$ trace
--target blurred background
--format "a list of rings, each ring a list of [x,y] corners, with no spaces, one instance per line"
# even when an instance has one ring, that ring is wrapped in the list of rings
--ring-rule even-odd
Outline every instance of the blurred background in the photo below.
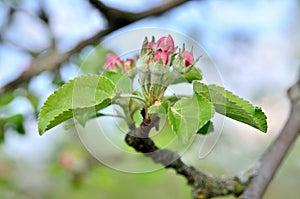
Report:
[[[224,87],[263,109],[268,117],[269,128],[266,135],[248,126],[228,119],[222,120],[222,132],[218,134],[219,139],[212,149],[207,149],[205,153],[200,153],[203,137],[197,138],[190,148],[184,153],[183,158],[186,163],[216,175],[236,176],[255,162],[280,131],[287,118],[290,106],[285,92],[298,79],[300,60],[300,13],[299,0],[230,1],[212,0],[189,1],[158,15],[148,17],[121,27],[88,45],[76,49],[78,43],[92,37],[97,33],[109,28],[109,21],[88,0],[0,0],[0,178],[0,199],[58,199],[67,197],[72,199],[91,198],[106,198],[111,199],[120,198],[143,199],[158,198],[187,199],[191,197],[191,189],[187,186],[184,178],[176,175],[174,171],[162,169],[147,173],[135,174],[119,171],[96,160],[82,144],[75,128],[66,129],[61,125],[51,130],[42,137],[37,134],[37,116],[40,108],[48,96],[63,83],[83,73],[98,73],[108,49],[96,45],[114,35],[139,28],[161,28],[184,35],[198,42],[214,62]],[[265,199],[296,198],[300,195],[300,158],[300,142],[298,138],[265,194]],[[170,3],[172,1],[154,0],[106,0],[101,2],[108,6],[128,12],[144,12],[152,8]],[[101,140],[98,144],[100,150],[104,151],[105,161],[115,164],[127,164],[131,160],[120,154],[106,149]],[[139,165],[154,164],[141,155],[137,161]],[[83,64],[83,59],[92,50],[93,52]],[[51,54],[48,60],[40,58]],[[66,60],[61,54],[69,54]],[[35,74],[28,79],[33,70]],[[89,131],[94,127],[90,124]]]

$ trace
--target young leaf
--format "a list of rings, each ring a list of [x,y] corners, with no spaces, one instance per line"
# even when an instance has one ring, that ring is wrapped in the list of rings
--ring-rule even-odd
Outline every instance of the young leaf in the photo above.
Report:
[[[97,116],[97,112],[95,110],[91,109],[92,110],[84,112],[81,114],[77,112],[75,115],[76,115],[75,117],[78,123],[83,127],[85,127],[87,121],[93,118],[96,118]]]
[[[210,121],[208,121],[203,127],[198,130],[197,134],[207,135],[209,133],[214,131],[214,126],[212,122]]]
[[[0,142],[2,142],[3,141],[5,137],[5,133],[7,130],[7,128],[12,128],[18,133],[23,135],[24,133],[25,135],[25,129],[23,123],[24,118],[22,114],[17,114],[10,116],[6,118],[0,118]]]
[[[6,117],[6,121],[7,125],[12,125],[15,130],[20,134],[25,134],[25,130],[24,128],[23,121],[24,119],[22,114],[15,114],[17,115],[13,115],[7,118]]]
[[[132,115],[132,119],[135,125],[138,126],[142,123],[143,119],[142,114],[141,116],[141,112],[142,108],[140,108],[135,111],[134,112]]]
[[[266,117],[263,111],[259,107],[255,107],[245,100],[239,97],[219,86],[213,85],[206,85],[199,82],[195,82],[193,86],[194,86],[194,91],[200,95],[204,97],[213,103],[217,112],[233,119],[247,124],[264,132],[268,131],[267,130],[267,124]]]
[[[9,91],[9,92],[2,94],[0,98],[0,107],[3,106],[4,106],[10,103],[14,98],[15,97],[13,91]]]
[[[184,74],[183,75],[184,78],[190,83],[195,80],[202,80],[202,74],[200,70],[201,69],[195,68],[197,67],[192,67],[192,69],[188,72]]]
[[[40,112],[38,120],[38,125],[39,133],[42,134],[47,130],[73,117],[74,116],[83,114],[87,112],[99,110],[108,106],[115,94],[115,86],[110,80],[105,77],[97,75],[85,75],[74,79],[65,84],[57,90],[50,96],[48,98],[44,104]]]
[[[131,79],[127,76],[123,75],[123,74],[111,71],[107,71],[102,75],[110,79],[116,86],[116,91],[122,93],[132,93],[131,86]]]
[[[185,73],[182,75],[180,75],[180,77],[172,82],[172,84],[175,84],[185,82],[191,83],[192,82],[195,80],[202,80],[202,75],[201,70],[195,67],[192,67],[192,68],[189,72]]]
[[[170,105],[169,101],[165,101],[161,103],[162,104],[156,105],[156,104],[149,107],[148,109],[148,113],[157,114],[166,114],[169,107],[169,103]]]
[[[199,95],[195,94],[192,98],[187,98],[179,100],[173,107],[169,107],[168,112],[168,116],[169,122],[173,130],[179,137],[184,143],[190,140],[190,138],[212,118],[214,114],[213,104],[203,97]]]

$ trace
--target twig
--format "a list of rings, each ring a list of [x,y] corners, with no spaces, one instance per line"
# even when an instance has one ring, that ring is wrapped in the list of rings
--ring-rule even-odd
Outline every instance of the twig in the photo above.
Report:
[[[181,159],[178,154],[166,149],[162,149],[158,148],[152,140],[148,136],[151,129],[159,121],[159,117],[155,117],[150,121],[145,121],[141,124],[139,128],[131,127],[131,131],[126,135],[125,140],[128,145],[133,147],[137,151],[142,153],[146,156],[151,158],[154,162],[159,163],[165,166],[165,168],[172,168],[179,174],[183,176],[187,179],[188,184],[193,187],[193,198],[198,199],[204,199],[219,196],[229,195],[232,194],[237,196],[241,194],[245,187],[248,182],[243,183],[237,178],[228,178],[224,177],[220,178],[211,176],[191,166],[186,165]]]
[[[109,28],[116,28],[118,27],[127,25],[138,19],[139,15],[140,14],[123,11],[107,6],[100,1],[98,0],[89,0],[89,1],[95,8],[99,10],[102,15],[107,19]]]
[[[296,140],[300,131],[300,79],[296,84],[289,89],[288,93],[291,103],[291,109],[289,117],[284,127],[279,135],[269,147],[267,151],[262,156],[259,161],[260,166],[257,171],[256,175],[251,182],[251,183],[245,190],[242,196],[243,199],[261,199],[264,193],[271,181],[281,163],[292,145]]]
[[[154,15],[159,15],[163,13],[167,10],[171,9],[189,1],[190,0],[174,0],[162,5],[153,8],[143,12],[135,13],[120,10],[107,6],[100,1],[98,0],[89,0],[89,1],[93,6],[99,10],[101,14],[103,14],[108,21],[109,27],[112,28],[128,25],[128,24],[146,17]]]

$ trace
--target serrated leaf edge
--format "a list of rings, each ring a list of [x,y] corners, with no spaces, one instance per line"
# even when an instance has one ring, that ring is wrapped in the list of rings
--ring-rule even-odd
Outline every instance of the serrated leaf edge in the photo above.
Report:
[[[261,131],[266,132],[267,130],[267,126],[266,122],[265,122],[262,124],[259,122],[260,120],[254,116],[255,111],[260,111],[263,115],[265,120],[263,121],[266,121],[267,118],[265,114],[262,110],[262,109],[256,106],[254,106],[248,101],[234,94],[226,89],[214,84],[210,84],[212,85],[208,85],[208,89],[209,88],[213,87],[211,88],[223,89],[225,92],[226,96],[222,95],[225,99],[229,99],[231,102],[232,103],[239,107],[250,115],[252,120]],[[243,102],[243,104],[247,105],[247,106],[251,107],[252,110],[253,108],[253,112],[251,112],[242,106],[239,105],[235,102],[226,97],[228,94],[232,97],[237,99]]]
[[[48,122],[44,127],[45,128],[41,129],[39,123],[40,125],[40,118],[42,117],[41,114],[44,110],[44,106],[47,102],[48,101],[55,96],[56,93],[63,89],[67,86],[73,82],[78,78],[88,77],[88,76],[92,77],[92,76],[106,79],[107,80],[113,85],[115,86],[115,84],[108,78],[104,76],[93,74],[86,74],[73,79],[69,81],[60,87],[56,90],[48,97],[44,103],[40,112],[39,111],[38,120],[38,126],[39,134],[42,135],[46,131],[52,128],[48,128],[51,123],[51,122],[55,121],[55,119],[66,113],[66,112],[74,110],[74,109],[68,109],[64,111],[53,117],[53,119]],[[75,108],[75,109],[79,109],[88,108],[99,105],[100,104],[104,101],[107,100],[105,99],[92,106],[87,107],[85,106],[79,106]],[[108,99],[112,99],[113,97],[109,98],[106,98]],[[108,93],[104,91],[105,93],[110,94]],[[69,118],[70,119],[73,117]]]
[[[253,128],[259,127],[257,128],[263,132],[266,132],[267,130],[267,118],[265,114],[260,107],[254,106],[248,101],[236,95],[224,88],[215,84],[206,85],[206,84],[199,82],[194,82],[194,84],[201,84],[205,86],[208,90],[209,92],[210,88],[222,89],[224,92],[221,93],[229,94],[232,97],[236,98],[244,103],[251,107],[251,109],[254,108],[254,112],[250,112],[243,107],[238,104],[230,99],[219,92],[218,91],[218,95],[220,95],[224,98],[230,100],[231,103],[235,104],[235,105],[243,110],[250,115],[252,115],[251,119],[256,126],[256,127]],[[262,114],[264,118],[264,120],[263,124],[260,124],[259,120],[255,117],[254,116],[255,111],[260,111]],[[194,91],[200,95],[202,94],[194,90]],[[208,97],[204,96],[202,96],[206,98]],[[253,125],[247,124],[248,125],[252,126]],[[212,103],[214,104],[213,101]]]

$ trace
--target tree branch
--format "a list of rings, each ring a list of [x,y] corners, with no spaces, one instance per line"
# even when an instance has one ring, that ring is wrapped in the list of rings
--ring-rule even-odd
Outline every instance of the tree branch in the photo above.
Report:
[[[279,135],[269,147],[259,160],[259,167],[256,174],[251,183],[245,190],[242,196],[243,199],[261,199],[264,193],[274,176],[281,163],[292,145],[296,140],[300,131],[300,80],[288,90],[288,94],[291,102],[291,109],[289,117],[284,127]]]
[[[188,184],[193,187],[193,198],[197,199],[201,198],[202,199],[233,194],[237,196],[241,194],[248,182],[243,183],[237,178],[228,178],[224,177],[220,178],[211,176],[202,172],[191,166],[186,165],[181,159],[178,154],[166,149],[162,149],[158,148],[152,140],[148,136],[151,129],[159,121],[159,117],[155,117],[150,121],[145,121],[141,124],[139,128],[132,127],[129,133],[125,136],[125,141],[128,145],[133,147],[137,151],[142,153],[146,156],[151,158],[155,163],[159,163],[165,166],[165,168],[173,168],[177,174],[184,176],[187,180]]]
[[[109,28],[117,28],[121,26],[121,27],[129,24],[138,19],[139,15],[138,13],[134,13],[123,11],[107,6],[100,1],[98,0],[89,0],[89,1],[95,8],[99,10],[102,15],[107,19]]]
[[[90,3],[96,8],[100,11],[100,13],[104,15],[108,22],[110,28],[114,28],[127,25],[133,22],[149,16],[158,15],[162,14],[163,13],[167,10],[171,9],[189,1],[190,0],[173,0],[168,3],[159,6],[140,13],[134,13],[120,10],[107,6],[100,1],[98,0],[89,0]]]
[[[57,70],[63,62],[67,61],[72,55],[79,52],[85,47],[89,45],[93,44],[97,42],[102,38],[110,33],[115,30],[123,27],[129,24],[147,17],[161,14],[167,11],[188,1],[189,0],[181,0],[171,1],[165,4],[148,10],[148,11],[137,13],[132,13],[123,11],[113,8],[106,6],[98,1],[94,0],[89,0],[94,6],[97,4],[102,6],[96,6],[99,10],[105,13],[115,13],[113,14],[104,14],[109,22],[109,27],[105,29],[100,31],[91,37],[78,43],[75,47],[67,52],[58,52],[54,49],[49,49],[47,53],[41,52],[39,56],[31,62],[27,70],[22,73],[18,78],[0,88],[0,95],[17,88],[20,86],[29,82],[31,78],[37,75],[46,70],[53,71]],[[112,24],[115,23],[115,25]]]

